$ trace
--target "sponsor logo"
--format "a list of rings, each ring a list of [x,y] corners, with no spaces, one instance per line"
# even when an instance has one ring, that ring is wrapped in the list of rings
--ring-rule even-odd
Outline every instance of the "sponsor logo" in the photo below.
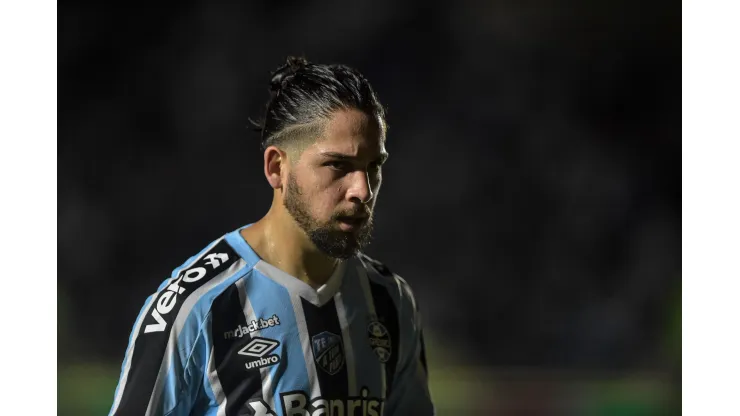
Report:
[[[213,253],[206,256],[205,255],[206,262],[204,262],[208,265],[211,265],[214,269],[218,267],[221,263],[228,261],[229,256],[225,253]]]
[[[188,289],[180,284],[185,283],[193,283],[198,281],[206,275],[206,267],[194,267],[183,272],[160,294],[156,304],[150,315],[156,322],[155,324],[150,324],[145,327],[144,333],[157,332],[161,332],[166,329],[167,323],[163,317],[169,313],[176,305],[178,300],[178,296],[183,294]],[[204,257],[213,260],[205,264],[213,266],[214,270],[220,263],[212,259],[217,258],[224,262],[228,261],[229,257],[227,253],[215,253]]]
[[[241,325],[234,330],[230,331],[224,332],[224,339],[240,338],[244,336],[260,330],[275,326],[280,325],[279,317],[275,314],[270,318],[266,320],[260,317],[259,320],[253,320],[245,326]]]
[[[362,387],[360,396],[348,397],[344,399],[328,399],[320,396],[310,400],[307,394],[301,391],[296,391],[280,394],[282,410],[282,414],[289,415],[316,416],[327,416],[331,415],[338,416],[358,416],[379,416],[383,414],[384,408],[384,400],[374,397],[369,397],[369,391],[368,387]],[[248,402],[249,407],[253,410],[255,416],[274,416],[275,412],[263,400],[259,399]]]
[[[268,354],[276,349],[280,344],[279,342],[271,339],[259,337],[255,337],[244,347],[238,351],[238,354],[256,358],[256,359],[246,362],[244,366],[248,369],[253,369],[273,365],[278,363],[280,359],[278,355],[266,355]]]
[[[335,374],[341,369],[344,364],[344,351],[341,337],[335,334],[326,331],[312,337],[312,344],[314,357],[315,361],[319,368],[331,375]]]
[[[368,326],[368,335],[371,347],[382,363],[386,363],[391,358],[392,348],[390,335],[386,327],[379,322],[373,321]]]

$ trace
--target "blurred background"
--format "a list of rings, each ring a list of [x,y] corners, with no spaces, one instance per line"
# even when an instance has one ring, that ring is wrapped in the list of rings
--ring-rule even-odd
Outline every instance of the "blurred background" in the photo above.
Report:
[[[58,408],[61,415],[103,415],[109,410],[130,330],[145,299],[174,268],[223,233],[259,219],[269,208],[272,193],[263,176],[258,135],[249,130],[247,118],[262,116],[270,73],[291,53],[319,63],[344,63],[358,68],[368,77],[388,111],[390,156],[377,209],[375,239],[367,251],[410,282],[421,304],[431,364],[431,391],[441,415],[680,415],[681,349],[681,156],[681,2],[654,1],[328,1],[191,2],[168,8],[58,3]],[[207,198],[187,198],[195,191]]]

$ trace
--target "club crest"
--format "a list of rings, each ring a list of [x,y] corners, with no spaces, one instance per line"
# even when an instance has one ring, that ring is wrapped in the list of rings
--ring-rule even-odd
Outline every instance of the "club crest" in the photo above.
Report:
[[[377,356],[381,363],[385,363],[389,360],[392,353],[392,348],[390,335],[386,327],[379,322],[373,321],[368,326],[368,335],[371,347]]]

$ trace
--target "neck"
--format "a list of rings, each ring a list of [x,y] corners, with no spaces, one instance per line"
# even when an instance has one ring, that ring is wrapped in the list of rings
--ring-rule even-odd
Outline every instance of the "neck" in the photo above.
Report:
[[[287,273],[305,282],[314,288],[318,288],[329,279],[340,261],[326,255],[315,247],[306,234],[295,222],[287,211],[277,208],[274,203],[265,216],[251,226],[242,230],[241,234],[260,258]]]

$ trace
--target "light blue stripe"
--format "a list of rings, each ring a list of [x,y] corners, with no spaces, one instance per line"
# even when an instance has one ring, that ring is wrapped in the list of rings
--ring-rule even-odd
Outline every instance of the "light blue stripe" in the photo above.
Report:
[[[208,371],[209,370],[208,363],[209,362],[212,348],[211,330],[212,316],[208,315],[208,322],[203,323],[204,339],[203,363],[201,366],[204,370],[201,381],[205,393],[208,399],[208,405],[207,415],[216,414],[218,407],[217,399],[210,383]]]
[[[200,327],[207,318],[212,304],[215,298],[251,270],[251,267],[247,264],[226,280],[211,289],[200,297],[193,306],[183,325],[182,330],[179,335],[177,345],[177,360],[173,359],[167,372],[162,399],[164,408],[172,408],[177,404],[178,396],[179,379],[183,379],[174,366],[177,361],[183,369],[189,366],[204,370],[203,376],[207,382],[206,370],[210,351],[211,342],[209,333],[200,335],[201,330],[208,330]],[[210,387],[206,390],[210,392],[209,399],[213,399],[213,393]],[[189,397],[190,401],[195,401],[195,397]],[[194,361],[188,365],[188,360]],[[198,341],[201,345],[195,345]]]
[[[270,339],[278,340],[280,344],[277,351],[280,357],[280,362],[270,368],[270,378],[277,382],[273,396],[274,402],[274,409],[278,414],[282,414],[282,407],[279,393],[298,390],[310,393],[309,379],[295,315],[288,290],[259,272],[255,269],[253,275],[247,282],[247,294],[257,318],[268,318],[275,314],[280,318],[280,325],[260,330],[260,336]]]
[[[225,238],[229,245],[243,258],[250,268],[254,267],[254,265],[258,263],[260,259],[259,257],[248,244],[240,234],[240,231],[252,225],[250,224],[227,234]]]

